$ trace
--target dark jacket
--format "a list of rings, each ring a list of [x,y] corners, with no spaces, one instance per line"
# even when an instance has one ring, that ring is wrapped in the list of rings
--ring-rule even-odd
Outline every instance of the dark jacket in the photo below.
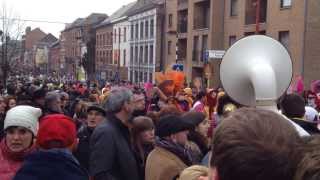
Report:
[[[91,137],[90,144],[90,170],[91,176],[93,176],[95,180],[140,180],[138,169],[138,164],[130,144],[130,138],[129,129],[118,119],[112,114],[108,114],[105,122],[99,125],[94,131]]]
[[[79,143],[77,149],[74,153],[74,155],[79,162],[81,166],[87,170],[89,170],[89,166],[90,148],[90,138],[92,134],[94,129],[86,126],[84,126],[80,128],[78,132]]]
[[[0,142],[1,140],[4,136],[4,124],[5,114],[0,114]]]
[[[291,118],[291,120],[297,124],[310,134],[312,135],[313,134],[319,134],[320,132],[320,131],[317,127],[317,124],[315,123],[309,122],[299,118]]]
[[[24,163],[20,170],[17,173],[14,180],[57,180],[55,179],[62,180],[89,180],[89,177],[86,171],[82,169],[76,159],[72,156],[71,152],[65,149],[51,149],[53,150],[44,151],[40,150],[31,154],[26,158]]]

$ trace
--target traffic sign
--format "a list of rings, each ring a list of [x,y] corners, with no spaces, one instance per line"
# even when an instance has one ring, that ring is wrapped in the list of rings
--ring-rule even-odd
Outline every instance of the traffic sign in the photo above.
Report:
[[[222,50],[208,50],[207,49],[209,58],[222,59],[226,51]]]
[[[173,70],[178,71],[183,71],[183,64],[174,64],[172,67]]]

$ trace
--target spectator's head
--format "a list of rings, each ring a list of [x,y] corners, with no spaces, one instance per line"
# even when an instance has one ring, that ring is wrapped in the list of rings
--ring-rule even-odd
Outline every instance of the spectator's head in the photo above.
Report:
[[[9,96],[7,97],[6,98],[7,110],[8,110],[16,106],[17,102],[16,103],[16,98],[13,96]]]
[[[0,114],[4,114],[6,110],[7,105],[4,97],[0,96]]]
[[[191,111],[192,112],[188,112],[182,115],[182,118],[186,121],[190,122],[193,126],[192,131],[194,131],[198,133],[204,137],[206,137],[208,133],[209,125],[208,120],[207,122],[206,117],[204,113]]]
[[[43,107],[45,104],[46,90],[43,88],[39,88],[35,90],[34,91],[32,94],[32,100],[36,103]]]
[[[130,89],[124,88],[120,88],[120,87],[110,91],[110,93],[105,103],[104,104],[104,109],[108,112],[116,114],[121,114],[122,117],[128,120],[129,120],[133,112],[134,108],[133,98],[133,94]]]
[[[59,93],[55,92],[50,92],[46,94],[45,101],[45,108],[49,109],[49,110],[54,112],[57,113],[61,113],[63,112],[61,108],[61,97]]]
[[[212,143],[212,151],[210,163],[212,174],[212,179],[229,180],[252,180],[256,179],[263,180],[289,180],[293,179],[297,163],[295,160],[296,156],[295,151],[297,145],[300,138],[292,124],[280,115],[274,112],[265,110],[249,108],[242,108],[232,113],[229,117],[225,118],[215,131]]]
[[[156,127],[156,135],[161,138],[164,138],[173,142],[185,146],[188,140],[187,138],[188,132],[192,127],[192,124],[182,119],[181,116],[177,115],[166,115],[161,117]]]
[[[145,95],[142,93],[134,93],[133,98],[134,100],[135,110],[142,111],[140,110],[145,110]]]
[[[65,93],[67,92],[62,92],[60,93],[61,103],[61,108],[64,108],[68,105],[69,101],[69,94]]]
[[[296,94],[290,94],[286,95],[282,98],[280,106],[282,113],[289,118],[303,118],[305,113],[305,102],[303,98],[300,95]]]
[[[135,118],[134,118],[132,122],[132,135],[134,143],[147,144],[153,144],[155,140],[154,131],[154,125],[152,119],[148,117],[144,116],[139,116]]]
[[[38,119],[41,115],[41,109],[32,107],[30,106],[26,106],[20,105],[22,106],[18,106],[14,107],[7,112],[4,122],[5,137],[5,141],[7,146],[11,151],[16,152],[21,152],[28,148],[32,146],[33,142],[33,138],[37,135],[38,129]]]
[[[297,169],[294,180],[316,180],[320,179],[320,136],[312,136],[304,139],[304,141],[301,145],[302,155],[302,157]]]
[[[39,128],[37,140],[37,144],[40,148],[44,149],[48,149],[59,148],[72,150],[76,147],[77,141],[76,126],[73,120],[70,118],[64,115],[60,114],[51,114],[53,115],[48,115],[43,117],[40,122],[40,126]]]
[[[93,104],[89,106],[87,110],[87,124],[89,128],[94,128],[98,125],[103,121],[106,114],[105,110],[97,104]]]

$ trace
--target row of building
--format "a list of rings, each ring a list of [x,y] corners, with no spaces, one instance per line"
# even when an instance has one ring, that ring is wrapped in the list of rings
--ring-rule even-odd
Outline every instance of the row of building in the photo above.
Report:
[[[320,47],[318,43],[320,39],[320,0],[259,0],[259,5],[257,0],[137,0],[137,1],[123,6],[112,15],[94,13],[85,18],[77,19],[63,30],[58,40],[42,35],[39,42],[45,41],[42,45],[38,43],[36,47],[31,54],[36,57],[45,54],[53,56],[45,63],[39,60],[35,61],[39,71],[46,71],[75,78],[79,77],[82,66],[90,79],[106,80],[119,79],[134,82],[155,82],[155,72],[164,71],[179,63],[185,73],[187,82],[191,83],[195,78],[202,78],[204,84],[219,86],[219,68],[220,60],[208,58],[207,50],[226,50],[235,42],[245,36],[255,34],[257,17],[259,17],[259,33],[267,35],[280,41],[289,51],[293,62],[294,76],[301,75],[307,85],[313,80],[320,79]],[[42,53],[42,47],[49,47],[49,51],[44,48]],[[257,12],[257,4],[260,8]]]

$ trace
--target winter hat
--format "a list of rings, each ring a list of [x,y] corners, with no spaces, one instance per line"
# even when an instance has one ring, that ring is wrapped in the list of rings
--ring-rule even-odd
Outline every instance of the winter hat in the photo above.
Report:
[[[61,146],[54,148],[65,148],[73,144],[76,140],[76,128],[75,124],[71,118],[62,114],[52,114],[44,117],[40,120],[40,125],[38,133],[37,142],[38,145],[42,148],[46,149],[50,149],[52,148],[50,144],[50,142],[55,141],[60,142]]]
[[[41,109],[32,107],[33,106],[19,105],[9,110],[6,115],[4,122],[4,129],[7,129],[8,127],[15,126],[24,127],[29,130],[36,136],[38,131],[38,125],[39,127],[38,119],[42,114],[42,113]]]
[[[308,106],[306,106],[305,109],[306,113],[305,111],[305,120],[309,121],[307,122],[318,123],[317,120],[318,122],[318,114],[317,110],[312,107]]]
[[[182,115],[182,119],[188,122],[189,122],[195,126],[198,126],[201,122],[205,120],[206,117],[204,113],[200,112],[190,111],[191,112],[187,112]]]
[[[191,129],[193,126],[192,124],[182,119],[181,116],[177,115],[167,115],[162,117],[161,117],[156,127],[156,135],[160,137],[166,137],[179,132]]]
[[[93,110],[97,111],[103,114],[104,117],[106,115],[106,111],[102,108],[104,107],[100,107],[102,106],[96,103],[93,103],[88,107],[87,112],[87,113]]]

